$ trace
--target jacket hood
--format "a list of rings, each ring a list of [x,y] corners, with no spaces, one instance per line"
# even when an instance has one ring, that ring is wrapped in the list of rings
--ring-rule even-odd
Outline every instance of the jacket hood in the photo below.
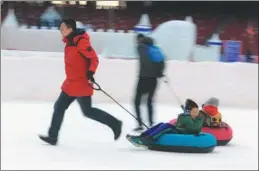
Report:
[[[85,31],[80,29],[77,29],[73,32],[72,33],[75,37],[80,35],[84,35],[85,33]]]
[[[142,43],[148,45],[153,45],[154,43],[153,39],[149,37],[144,37],[141,42]]]
[[[211,116],[216,116],[218,113],[218,108],[216,106],[212,105],[204,105],[202,108],[203,111],[207,114]]]
[[[78,42],[76,41],[80,38],[84,38],[88,39],[89,37],[87,33],[83,30],[78,29],[76,30],[71,33],[66,37],[62,40],[66,43],[70,42],[70,43],[74,42]]]

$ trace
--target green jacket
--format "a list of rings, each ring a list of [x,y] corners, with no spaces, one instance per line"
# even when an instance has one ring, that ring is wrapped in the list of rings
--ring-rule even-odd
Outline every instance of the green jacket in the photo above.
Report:
[[[180,114],[177,119],[176,128],[177,128],[177,132],[181,134],[196,134],[200,133],[203,125],[203,121],[204,121],[203,117],[197,116],[199,117],[193,118],[190,115]]]

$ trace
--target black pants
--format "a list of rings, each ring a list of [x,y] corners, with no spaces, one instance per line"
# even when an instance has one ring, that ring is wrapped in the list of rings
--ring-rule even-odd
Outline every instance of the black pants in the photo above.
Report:
[[[91,96],[79,97],[72,97],[63,92],[61,92],[61,93],[54,105],[54,112],[52,118],[51,125],[49,129],[49,136],[54,138],[58,138],[58,133],[60,129],[64,116],[64,114],[67,109],[76,98],[78,102],[83,113],[86,117],[97,121],[108,126],[113,130],[115,129],[119,121],[114,117],[106,112],[96,108],[93,108],[91,102]]]
[[[139,79],[136,90],[135,101],[134,100],[136,114],[138,119],[138,122],[139,126],[142,126],[142,120],[140,112],[140,107],[141,99],[143,95],[147,95],[147,104],[149,120],[149,124],[152,125],[153,125],[153,106],[152,101],[153,103],[153,98],[157,85],[157,78],[139,78]]]

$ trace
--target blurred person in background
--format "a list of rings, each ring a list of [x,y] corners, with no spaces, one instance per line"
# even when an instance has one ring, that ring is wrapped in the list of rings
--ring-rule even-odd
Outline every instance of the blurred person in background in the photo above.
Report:
[[[100,109],[92,107],[93,83],[95,81],[93,77],[97,69],[99,62],[98,58],[94,50],[91,45],[88,34],[76,28],[76,22],[72,19],[66,19],[61,22],[60,29],[63,39],[66,44],[65,49],[65,66],[66,78],[61,88],[62,90],[54,106],[54,110],[50,127],[48,132],[48,136],[39,136],[40,139],[52,145],[56,145],[58,139],[58,135],[62,122],[63,122],[64,114],[67,109],[74,100],[77,100],[83,113],[86,117],[94,120],[110,127],[114,134],[114,139],[117,140],[120,136],[121,132],[122,122],[106,112]],[[83,132],[79,134],[82,135]]]
[[[154,59],[162,55],[160,51],[154,46],[154,42],[152,38],[144,36],[143,34],[138,34],[137,37],[137,50],[139,57],[139,69],[138,80],[134,102],[135,110],[138,120],[138,127],[135,128],[134,131],[140,131],[144,129],[140,111],[141,98],[145,95],[147,95],[147,106],[148,110],[149,126],[152,127],[154,123],[153,116],[154,111],[153,110],[153,99],[157,85],[157,78],[159,78],[163,76],[164,64],[164,56],[162,61],[158,62],[154,60],[153,62],[153,58],[152,55],[155,55]],[[155,50],[153,52],[149,51],[151,50]]]
[[[251,63],[255,62],[254,61],[253,55],[251,50],[248,48],[245,53],[245,56],[246,62]]]
[[[248,25],[246,31],[247,36],[248,40],[248,47],[250,47],[246,50],[245,55],[246,62],[252,63],[253,62],[254,62],[253,54],[253,50],[255,53],[256,49],[255,50],[256,46],[254,46],[256,40],[256,36],[254,28],[251,22],[248,22]]]

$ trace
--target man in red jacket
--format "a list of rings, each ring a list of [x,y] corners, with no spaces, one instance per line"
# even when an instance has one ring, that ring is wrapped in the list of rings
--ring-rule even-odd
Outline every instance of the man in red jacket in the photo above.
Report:
[[[91,97],[93,93],[92,83],[94,82],[94,75],[98,66],[99,61],[94,49],[92,48],[88,34],[84,31],[80,31],[76,29],[76,22],[71,19],[66,19],[62,21],[60,27],[60,31],[62,35],[64,43],[66,43],[65,50],[65,66],[66,78],[61,87],[62,91],[54,106],[54,110],[52,118],[51,125],[48,132],[48,136],[39,136],[40,139],[52,145],[56,145],[58,138],[58,133],[60,129],[64,116],[65,111],[76,98],[80,106],[83,113],[86,117],[97,121],[110,127],[114,133],[114,139],[117,140],[121,133],[122,122],[106,112],[97,108],[93,108],[92,105]]]

